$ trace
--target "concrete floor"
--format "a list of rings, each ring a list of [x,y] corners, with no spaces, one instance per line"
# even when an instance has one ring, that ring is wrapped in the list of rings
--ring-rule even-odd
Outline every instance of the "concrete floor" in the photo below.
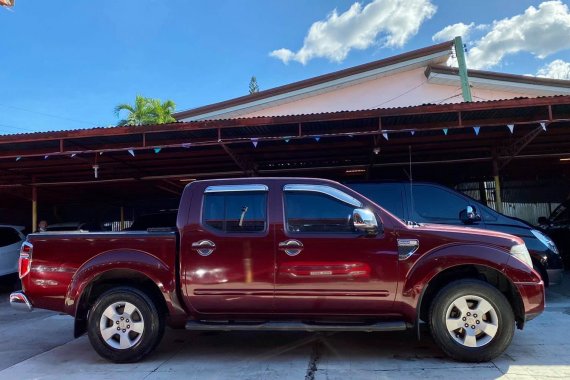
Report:
[[[12,312],[7,302],[8,287],[0,285],[0,379],[171,379],[372,379],[405,378],[437,379],[445,377],[467,379],[541,379],[547,377],[570,378],[570,272],[564,286],[550,289],[547,295],[547,311],[527,325],[524,331],[516,331],[512,345],[502,356],[490,363],[470,364],[451,361],[442,354],[428,334],[418,343],[410,333],[327,333],[323,334],[282,332],[226,332],[204,333],[168,330],[158,350],[141,363],[119,365],[106,362],[93,351],[86,336],[76,339],[72,338],[73,322],[71,317],[37,310],[31,313]]]

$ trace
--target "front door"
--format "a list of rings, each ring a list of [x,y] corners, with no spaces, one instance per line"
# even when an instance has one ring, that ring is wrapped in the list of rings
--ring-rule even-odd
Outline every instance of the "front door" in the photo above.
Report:
[[[331,186],[319,185],[289,184],[283,188],[283,224],[276,229],[276,241],[278,249],[276,256],[276,277],[275,300],[276,310],[281,313],[314,314],[360,315],[365,314],[375,315],[389,311],[392,307],[397,287],[397,248],[395,239],[382,231],[374,236],[368,236],[354,229],[352,221],[353,209],[365,207],[360,201],[342,191]]]
[[[181,266],[183,273],[182,277],[187,303],[198,312],[206,314],[217,313],[231,314],[252,313],[267,313],[272,311],[274,284],[274,260],[275,248],[273,234],[268,222],[268,188],[264,185],[224,185],[195,188],[190,211],[190,221],[183,231],[181,246]]]

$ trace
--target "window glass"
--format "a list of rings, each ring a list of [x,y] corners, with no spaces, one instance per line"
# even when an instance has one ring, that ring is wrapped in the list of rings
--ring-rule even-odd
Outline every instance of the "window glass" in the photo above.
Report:
[[[233,233],[246,232],[261,232],[265,230],[266,222],[266,216],[267,192],[221,192],[219,193],[208,193],[204,195],[203,212],[203,222],[205,225],[220,231]]]
[[[551,218],[553,223],[559,223],[566,222],[570,219],[569,217],[570,215],[568,207],[568,203],[564,202],[564,203],[558,206],[552,214]]]
[[[459,213],[469,205],[467,200],[451,192],[434,186],[418,185],[413,185],[413,199],[414,203],[413,208],[416,218],[419,218],[419,221],[426,220],[455,221],[459,221]]]
[[[312,192],[285,192],[285,213],[287,229],[290,232],[350,233],[354,232],[351,221],[352,213],[355,208],[339,200],[324,194]]]
[[[400,218],[404,218],[403,197],[401,185],[396,183],[385,184],[364,183],[360,184],[348,184],[349,187],[363,195]]]
[[[21,240],[20,236],[17,231],[12,228],[6,227],[0,227],[0,247],[2,247],[10,245],[17,243],[19,243]]]

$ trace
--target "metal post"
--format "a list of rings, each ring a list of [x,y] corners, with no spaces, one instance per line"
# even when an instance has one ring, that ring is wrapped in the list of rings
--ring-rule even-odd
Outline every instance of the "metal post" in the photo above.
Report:
[[[463,98],[465,102],[472,102],[472,97],[468,78],[468,74],[466,61],[464,51],[464,47],[461,36],[457,36],[454,40],[455,53],[457,58],[459,74],[461,83],[462,91]]]
[[[503,213],[503,206],[501,196],[501,188],[499,172],[499,167],[498,160],[494,158],[493,163],[493,175],[495,186],[495,195],[496,211],[500,213]]]
[[[32,186],[32,230],[33,232],[37,232],[38,225],[37,210],[37,188],[36,186]]]
[[[124,230],[125,226],[124,212],[124,208],[122,205],[120,208],[120,229],[123,230]]]

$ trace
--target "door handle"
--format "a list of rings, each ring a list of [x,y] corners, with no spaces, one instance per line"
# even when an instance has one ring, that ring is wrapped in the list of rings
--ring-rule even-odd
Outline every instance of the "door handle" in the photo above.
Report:
[[[290,239],[279,243],[279,249],[284,251],[287,255],[291,256],[295,256],[299,254],[303,249],[303,244],[299,241],[294,239]]]
[[[199,240],[201,241],[193,242],[192,245],[192,249],[197,251],[198,254],[202,256],[208,256],[214,251],[216,247],[215,243],[209,240]]]

